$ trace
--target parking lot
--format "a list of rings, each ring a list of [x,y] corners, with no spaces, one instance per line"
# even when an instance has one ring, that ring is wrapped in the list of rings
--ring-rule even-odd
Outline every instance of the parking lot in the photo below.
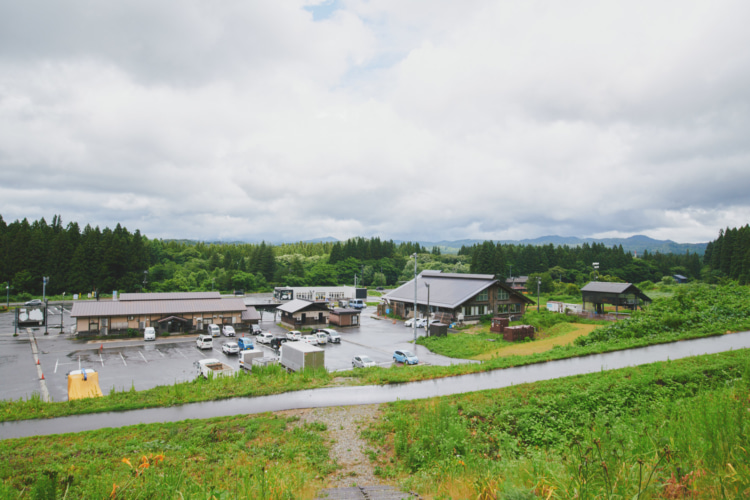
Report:
[[[141,339],[84,341],[76,339],[67,328],[64,334],[59,333],[60,316],[60,308],[51,307],[47,336],[44,327],[34,328],[33,332],[39,351],[39,360],[52,401],[63,401],[67,399],[67,373],[81,368],[94,368],[99,374],[100,385],[105,395],[112,390],[142,390],[162,385],[195,379],[194,361],[204,358],[216,358],[236,369],[240,368],[237,355],[225,355],[221,350],[222,343],[232,340],[225,337],[215,338],[213,350],[198,350],[195,345],[195,336],[161,337],[154,342],[145,342]],[[365,353],[382,367],[391,366],[394,349],[408,349],[417,354],[421,364],[447,365],[464,361],[439,356],[411,343],[414,333],[401,322],[374,318],[375,307],[363,310],[360,327],[337,328],[342,338],[341,344],[324,345],[327,370],[334,371],[350,369],[352,357]],[[2,399],[27,398],[40,391],[39,377],[33,360],[29,337],[25,329],[19,330],[19,337],[13,337],[12,313],[0,314],[0,374],[4,383],[0,392]],[[263,330],[281,334],[287,331],[273,323],[271,314],[265,314],[260,325]],[[264,349],[266,357],[277,356],[275,351],[256,342],[256,348]],[[66,311],[65,326],[73,324]],[[424,330],[418,330],[418,335],[424,335]]]

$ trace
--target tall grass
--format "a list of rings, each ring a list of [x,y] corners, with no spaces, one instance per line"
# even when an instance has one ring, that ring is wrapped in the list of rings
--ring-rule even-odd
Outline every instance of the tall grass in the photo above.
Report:
[[[750,368],[750,350],[730,353],[546,382],[493,391],[415,402],[400,402],[388,406],[384,419],[364,433],[374,443],[392,443],[395,462],[390,473],[424,494],[447,499],[461,490],[466,498],[750,498]]]

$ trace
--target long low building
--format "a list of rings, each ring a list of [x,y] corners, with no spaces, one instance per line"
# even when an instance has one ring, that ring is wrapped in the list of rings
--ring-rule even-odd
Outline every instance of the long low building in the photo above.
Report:
[[[210,324],[228,325],[239,325],[257,323],[260,317],[253,307],[246,306],[242,298],[222,298],[219,292],[182,292],[178,293],[123,293],[118,300],[106,301],[88,301],[74,302],[71,314],[76,320],[76,329],[79,334],[106,335],[125,332],[129,329],[143,330],[147,327],[154,327],[158,333],[202,331]]]
[[[426,315],[428,308],[430,313],[440,314],[442,321],[475,322],[485,315],[491,314],[497,317],[517,318],[524,314],[526,306],[535,302],[496,278],[492,275],[474,274],[444,273],[437,271],[424,270],[416,279],[416,299],[418,311],[417,316]],[[382,297],[391,306],[395,313],[403,318],[412,317],[414,309],[415,295],[415,282],[412,280]]]

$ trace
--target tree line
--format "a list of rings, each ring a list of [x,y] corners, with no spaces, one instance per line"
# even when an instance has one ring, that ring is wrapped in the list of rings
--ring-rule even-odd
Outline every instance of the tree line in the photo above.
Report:
[[[356,283],[363,286],[396,286],[411,279],[414,273],[413,254],[417,254],[417,272],[428,269],[446,272],[490,274],[499,279],[524,275],[543,280],[545,292],[565,284],[580,286],[593,279],[638,283],[660,281],[676,274],[708,282],[731,278],[746,284],[750,279],[750,228],[721,230],[718,240],[709,243],[703,259],[696,253],[677,254],[645,253],[637,258],[619,246],[609,248],[599,243],[570,246],[505,244],[488,241],[460,248],[458,255],[442,254],[438,248],[427,248],[417,243],[358,237],[339,242],[304,242],[275,245],[267,243],[215,243],[174,240],[149,239],[136,230],[132,233],[119,224],[113,229],[85,226],[82,230],[76,221],[64,225],[60,216],[55,214],[50,225],[43,219],[31,222],[24,220],[6,223],[0,215],[0,282],[11,286],[11,294],[42,295],[42,277],[48,276],[47,294],[99,292],[103,293],[147,291],[154,292],[214,290],[270,291],[273,286],[330,286]]]

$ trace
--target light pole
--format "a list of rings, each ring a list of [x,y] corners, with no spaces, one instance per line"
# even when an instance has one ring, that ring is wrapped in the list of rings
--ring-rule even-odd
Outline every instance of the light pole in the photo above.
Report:
[[[6,281],[6,308],[9,309],[9,289],[11,288],[8,281],[7,283]]]
[[[48,302],[46,298],[44,300],[44,318],[45,330],[44,335],[48,335]]]
[[[65,292],[63,292],[62,295],[61,315],[60,332],[58,333],[62,334],[64,330],[64,302]]]
[[[143,290],[145,294],[145,291],[147,283],[147,276],[148,272],[146,269],[144,272],[143,286]]]
[[[539,277],[537,277],[537,311],[539,314],[540,310],[540,303],[539,305],[540,299],[540,290],[541,278]]]
[[[598,276],[599,262],[593,262],[592,265],[595,271],[595,281],[598,281]]]
[[[431,316],[430,309],[430,284],[428,283],[424,283],[427,288],[427,315],[425,328],[427,336],[429,336],[429,332],[430,316]]]
[[[416,251],[413,255],[414,259],[414,303],[413,326],[414,346],[416,350],[416,343],[417,335],[416,331],[417,313],[417,255]]]
[[[42,301],[45,302],[46,300],[46,284],[48,283],[49,279],[49,277],[43,277],[43,297]]]

